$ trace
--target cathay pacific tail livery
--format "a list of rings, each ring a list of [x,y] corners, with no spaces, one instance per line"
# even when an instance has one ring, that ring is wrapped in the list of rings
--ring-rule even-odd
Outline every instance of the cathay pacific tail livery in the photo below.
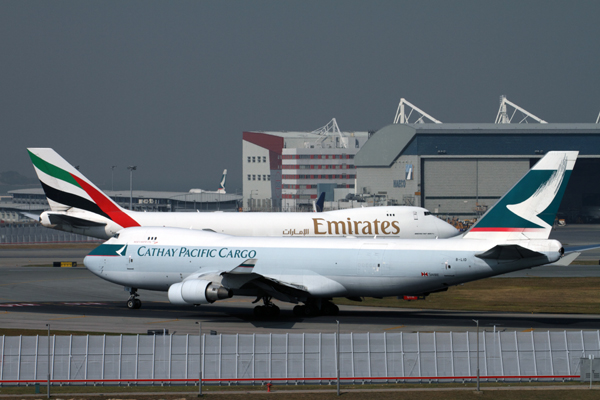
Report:
[[[29,148],[29,154],[52,211],[41,213],[39,220],[43,226],[104,239],[108,239],[123,228],[142,226],[161,226],[211,230],[215,232],[241,236],[315,236],[319,237],[336,236],[378,236],[402,238],[445,238],[457,235],[458,231],[451,225],[430,214],[427,210],[419,207],[398,206],[390,207],[374,207],[323,212],[316,215],[312,213],[239,213],[137,212],[123,209],[51,148]],[[221,182],[224,190],[226,169]]]
[[[209,191],[201,189],[190,189],[189,193],[220,193],[224,194],[226,193],[225,188],[226,179],[227,175],[227,169],[224,169],[223,174],[221,180],[219,184],[219,187],[217,191]]]
[[[562,256],[564,251],[560,242],[547,239],[578,153],[573,151],[555,151],[547,154],[463,236],[442,240],[387,240],[380,238],[344,238],[236,237],[213,232],[157,227],[126,228],[90,253],[84,260],[86,268],[102,278],[130,289],[129,308],[140,308],[141,302],[136,297],[138,288],[168,292],[170,303],[181,305],[196,305],[207,304],[236,295],[255,296],[264,303],[254,309],[258,317],[273,317],[279,314],[279,308],[272,303],[272,299],[299,304],[293,309],[296,315],[336,314],[339,310],[330,300],[336,297],[422,296],[445,290],[453,285],[555,262]]]

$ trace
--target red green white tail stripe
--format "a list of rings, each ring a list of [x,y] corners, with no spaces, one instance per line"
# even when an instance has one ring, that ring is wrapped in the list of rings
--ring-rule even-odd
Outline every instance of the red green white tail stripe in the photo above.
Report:
[[[38,177],[44,190],[52,211],[65,211],[75,209],[96,214],[112,221],[125,228],[140,225],[119,206],[52,149],[48,148],[29,148],[28,151]]]

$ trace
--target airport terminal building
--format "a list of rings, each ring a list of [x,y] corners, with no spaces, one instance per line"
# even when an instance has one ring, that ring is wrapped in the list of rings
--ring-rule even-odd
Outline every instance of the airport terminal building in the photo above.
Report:
[[[552,150],[579,150],[579,156],[560,209],[561,216],[573,222],[600,219],[600,125],[583,123],[563,124],[547,123],[535,124],[452,124],[452,123],[391,124],[374,133],[356,155],[354,159],[357,177],[357,194],[381,197],[387,204],[413,205],[425,207],[438,216],[471,219],[482,214],[519,180],[543,155]]]
[[[354,163],[355,156],[368,139],[369,132],[341,132],[334,118],[330,123],[324,127],[312,132],[252,131],[243,132],[242,170],[244,205],[244,211],[281,211],[288,212],[312,210],[312,205],[321,192],[326,192],[328,201],[334,201],[334,191],[340,198],[355,192],[356,173]]]

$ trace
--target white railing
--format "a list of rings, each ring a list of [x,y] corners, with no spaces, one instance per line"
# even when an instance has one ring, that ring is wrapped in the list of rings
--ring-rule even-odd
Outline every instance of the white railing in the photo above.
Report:
[[[188,335],[142,336],[138,335],[104,336],[50,336],[50,359],[48,363],[48,336],[0,336],[0,384],[16,384],[46,381],[49,366],[53,383],[194,382],[198,380],[200,355],[204,382],[277,381],[314,381],[327,384],[336,377],[336,334],[293,334],[204,335],[200,352],[198,336]],[[395,333],[353,333],[340,335],[340,376],[345,381],[463,381],[476,379],[476,334],[472,332],[399,332]],[[561,380],[579,378],[580,359],[590,356],[600,357],[600,331],[551,331],[505,332],[485,332],[480,334],[480,367],[482,379],[503,380]]]

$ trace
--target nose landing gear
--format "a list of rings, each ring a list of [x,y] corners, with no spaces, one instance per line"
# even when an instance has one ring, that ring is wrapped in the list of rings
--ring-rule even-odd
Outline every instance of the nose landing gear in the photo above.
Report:
[[[130,296],[127,302],[127,307],[130,309],[138,309],[140,308],[142,304],[141,300],[137,299],[136,297],[140,296],[137,292],[137,288],[130,288]]]

